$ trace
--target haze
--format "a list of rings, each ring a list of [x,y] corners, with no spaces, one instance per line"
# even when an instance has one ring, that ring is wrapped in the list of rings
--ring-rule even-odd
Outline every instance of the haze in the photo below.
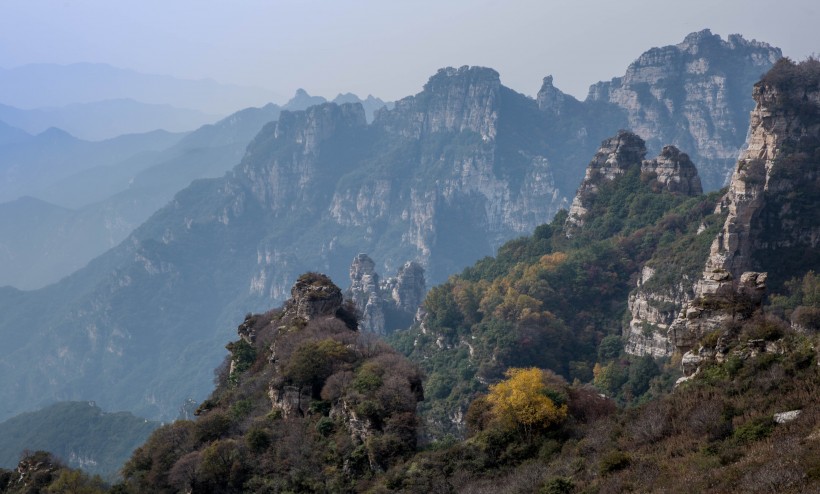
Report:
[[[418,92],[429,76],[442,66],[481,65],[496,68],[507,86],[534,96],[544,75],[554,74],[556,86],[578,97],[585,97],[589,84],[623,74],[623,68],[649,47],[679,43],[688,32],[708,28],[724,37],[734,32],[778,46],[790,57],[801,60],[820,48],[820,9],[813,0],[778,1],[751,0],[664,2],[647,0],[593,1],[494,0],[410,1],[359,0],[350,2],[245,0],[236,2],[209,0],[133,0],[113,2],[105,0],[3,0],[0,4],[0,67],[9,68],[31,63],[100,62],[144,72],[266,88],[288,97],[297,87],[330,98],[341,92],[372,94],[390,101]]]

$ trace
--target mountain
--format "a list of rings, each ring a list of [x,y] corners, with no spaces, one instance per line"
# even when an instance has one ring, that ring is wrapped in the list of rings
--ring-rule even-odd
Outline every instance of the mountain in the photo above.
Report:
[[[84,140],[95,141],[110,139],[121,135],[143,133],[161,129],[171,132],[186,132],[218,119],[217,115],[208,114],[195,110],[176,108],[167,104],[148,104],[129,99],[117,99],[83,103],[75,103],[60,107],[37,108],[25,110],[6,105],[0,105],[0,119],[31,134],[36,134],[52,127],[60,128],[73,135]]]
[[[104,412],[92,402],[60,402],[39,410],[19,415],[0,423],[0,468],[15,468],[25,451],[47,450],[66,462],[67,466],[82,469],[92,474],[98,474],[109,480],[115,479],[121,467],[137,447],[161,424],[136,417],[127,412],[110,413]]]
[[[588,166],[569,213],[561,212],[551,223],[538,226],[530,237],[523,237],[501,245],[495,258],[486,258],[430,290],[422,306],[420,322],[412,328],[392,335],[389,340],[425,370],[425,388],[428,398],[420,408],[426,424],[426,433],[434,437],[464,434],[466,412],[471,401],[491,383],[502,379],[507,368],[533,366],[552,370],[570,380],[590,382],[600,349],[614,343],[617,356],[621,322],[632,283],[640,270],[642,261],[686,236],[693,235],[701,223],[715,221],[710,217],[717,195],[701,196],[698,172],[687,156],[672,146],[665,147],[658,157],[646,160],[647,149],[643,140],[634,133],[623,131],[603,141]],[[634,397],[647,390],[652,373],[628,380]]]
[[[241,110],[213,124],[204,125],[158,152],[148,149],[121,160],[121,154],[101,152],[94,160],[100,164],[50,183],[45,183],[31,191],[31,195],[73,210],[69,212],[55,207],[53,216],[44,221],[41,212],[20,207],[25,201],[12,205],[0,204],[0,223],[5,215],[14,214],[4,222],[9,225],[0,238],[5,250],[0,250],[0,258],[8,261],[0,264],[0,285],[7,284],[23,289],[35,289],[57,281],[80,268],[96,256],[115,246],[153,213],[171,200],[174,194],[196,179],[219,177],[240,161],[247,145],[264,125],[278,118],[281,108],[273,104]],[[37,159],[43,163],[60,160],[69,161],[70,157],[53,156],[40,147]],[[299,99],[298,94],[288,104],[289,109],[305,109],[310,100]],[[24,168],[31,167],[36,161],[18,153]],[[116,140],[127,140],[129,135]],[[102,162],[107,157],[112,162]]]
[[[43,213],[44,201],[24,198],[0,205],[0,246],[0,260],[0,284],[8,284],[21,289],[34,289],[55,282],[81,268],[90,260],[121,242],[132,231],[194,179],[221,176],[240,159],[247,144],[264,124],[278,118],[280,107],[270,104],[260,108],[247,108],[213,124],[206,125],[183,137],[168,142],[169,146],[159,151],[145,150],[118,162],[120,155],[110,153],[97,156],[98,162],[107,156],[115,161],[81,171],[42,187],[33,194],[69,208],[53,206],[49,214]],[[39,203],[38,208],[25,206]]]
[[[202,398],[209,383],[197,370],[219,361],[219,344],[229,323],[249,311],[261,311],[284,298],[297,274],[319,268],[336,279],[346,279],[349,262],[362,251],[379,260],[379,272],[393,272],[410,260],[425,268],[425,279],[436,284],[475,260],[491,254],[507,240],[529,232],[567,205],[588,160],[601,141],[626,123],[625,113],[614,103],[598,101],[583,103],[564,98],[561,108],[548,104],[561,96],[545,89],[537,101],[502,86],[497,72],[482,67],[443,68],[431,78],[420,93],[397,101],[392,109],[381,109],[369,125],[362,105],[327,103],[296,112],[283,111],[276,123],[267,124],[250,144],[240,163],[222,179],[195,181],[120,244],[59,283],[28,294],[5,289],[0,300],[5,316],[0,331],[10,339],[0,363],[10,375],[17,375],[28,361],[39,361],[37,370],[28,369],[25,378],[4,382],[0,397],[13,396],[17,407],[35,406],[48,395],[67,399],[92,398],[108,408],[127,408],[149,417],[170,417],[185,398]],[[16,331],[24,325],[38,330],[24,335]],[[673,169],[677,159],[673,153],[664,158]]]
[[[30,135],[24,131],[15,127],[9,125],[5,122],[0,121],[0,146],[16,143],[30,138]]]
[[[749,89],[782,55],[780,50],[761,42],[746,40],[739,35],[730,35],[726,41],[707,30],[689,34],[679,45],[654,48],[645,53],[629,66],[624,76],[590,86],[586,103],[607,102],[621,108],[628,118],[626,126],[646,140],[650,153],[658,153],[662,145],[671,144],[687,151],[698,166],[705,190],[710,191],[724,186],[740,151],[744,146],[748,124],[748,115],[753,106]]]
[[[238,329],[239,339],[226,345],[231,353],[218,373],[216,390],[199,407],[196,421],[179,421],[159,429],[123,468],[123,492],[173,492],[177,491],[242,492],[263,489],[271,491],[349,492],[356,486],[363,487],[369,471],[384,471],[412,453],[416,444],[416,403],[423,398],[418,369],[388,346],[356,331],[356,315],[343,305],[342,290],[324,275],[305,273],[293,285],[291,298],[279,309],[247,316]],[[214,450],[231,461],[211,461]]]
[[[146,74],[105,64],[76,63],[67,65],[49,64],[31,64],[8,69],[0,68],[0,93],[4,104],[26,109],[64,106],[79,103],[92,103],[108,100],[130,99],[149,104],[160,105],[171,105],[200,111],[207,114],[227,115],[241,108],[263,105],[271,101],[280,101],[282,97],[266,89],[217,83],[212,80],[191,80],[162,75]]]
[[[197,419],[160,428],[126,465],[117,492],[203,491],[208,492],[288,491],[333,492],[735,492],[813,492],[818,490],[818,346],[820,322],[820,281],[813,258],[817,208],[816,158],[820,143],[820,61],[798,64],[780,61],[756,86],[749,154],[741,157],[729,193],[702,194],[697,171],[689,156],[673,146],[664,146],[658,156],[648,160],[645,142],[636,134],[623,130],[601,143],[573,200],[573,213],[564,212],[529,235],[504,244],[496,258],[486,258],[428,292],[418,326],[392,336],[424,373],[355,327],[362,325],[336,285],[323,275],[308,272],[298,278],[283,308],[246,316],[219,372],[214,393],[199,406]],[[697,265],[707,265],[697,289],[701,293],[681,314],[688,323],[718,322],[696,335],[698,351],[663,359],[625,354],[627,301],[634,283],[679,279]],[[361,253],[351,266],[352,293],[378,295],[373,260]],[[766,273],[744,271],[757,263],[790,280],[765,288]],[[440,434],[443,421],[461,421],[463,438]],[[780,254],[781,248],[808,256],[805,263]],[[656,273],[645,270],[648,261],[658,263]],[[465,408],[451,408],[456,394]],[[675,341],[679,350],[696,347]],[[794,221],[771,221],[772,216]]]

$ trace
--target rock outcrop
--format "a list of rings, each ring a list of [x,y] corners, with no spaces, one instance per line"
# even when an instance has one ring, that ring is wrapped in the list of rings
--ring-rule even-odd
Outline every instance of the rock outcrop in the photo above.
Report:
[[[382,281],[376,272],[374,261],[364,253],[360,253],[354,259],[350,268],[351,285],[345,295],[354,302],[360,315],[359,329],[365,332],[380,334],[388,334],[395,330],[409,327],[425,296],[426,288],[423,268],[416,262],[408,261],[399,269],[396,276]]]
[[[747,40],[739,35],[730,35],[726,41],[707,30],[689,34],[681,44],[650,49],[632,63],[623,76],[590,86],[587,102],[606,102],[616,105],[626,112],[629,128],[646,140],[650,153],[657,153],[664,144],[673,144],[690,152],[696,162],[706,190],[714,190],[724,185],[731,168],[744,144],[748,122],[747,116],[754,103],[748,98],[750,86],[783,55],[780,50],[765,43]]]
[[[642,163],[641,169],[642,173],[653,175],[655,181],[660,189],[689,196],[698,195],[703,192],[698,170],[687,154],[683,153],[674,146],[664,146],[657,158]]]
[[[669,327],[674,321],[681,307],[691,299],[691,283],[681,283],[673,287],[666,287],[662,290],[647,288],[646,284],[655,274],[655,269],[648,266],[644,266],[637,284],[637,289],[629,296],[628,307],[631,317],[629,324],[624,330],[625,336],[625,349],[626,353],[639,356],[650,355],[657,358],[670,356],[675,352],[675,347],[667,335]]]
[[[621,130],[617,135],[604,141],[588,167],[585,177],[574,199],[565,224],[565,234],[570,238],[583,226],[589,213],[588,207],[602,185],[623,176],[631,170],[639,168],[642,181],[658,194],[664,192],[691,196],[701,194],[702,189],[697,169],[688,156],[673,146],[665,146],[655,159],[645,160],[646,150],[644,141],[636,134]],[[632,319],[625,331],[625,351],[630,354],[660,357],[671,355],[675,348],[667,336],[667,331],[683,304],[692,299],[690,284],[680,283],[673,287],[667,287],[662,290],[646,289],[645,285],[655,273],[655,268],[644,266],[636,291],[630,296],[628,304]]]
[[[616,135],[602,142],[601,147],[588,165],[585,176],[570,207],[565,227],[566,236],[572,236],[574,231],[583,226],[588,212],[588,205],[603,183],[612,181],[624,175],[630,170],[639,167],[644,181],[649,183],[654,191],[696,195],[702,192],[698,171],[687,155],[673,146],[665,146],[659,156],[651,160],[643,160],[647,152],[644,140],[634,133],[622,130]]]
[[[556,116],[560,116],[564,110],[567,103],[573,99],[555,87],[553,83],[553,76],[549,75],[543,79],[542,86],[537,94],[536,100],[540,110],[549,112]]]
[[[343,297],[341,290],[327,276],[316,273],[308,273],[299,277],[291,291],[291,298],[286,305],[286,310],[293,312],[296,316],[308,321],[318,317],[335,317],[338,310],[342,307]]]

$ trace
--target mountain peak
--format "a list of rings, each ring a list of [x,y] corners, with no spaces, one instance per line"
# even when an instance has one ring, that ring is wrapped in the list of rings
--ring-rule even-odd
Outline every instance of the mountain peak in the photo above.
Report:
[[[284,109],[291,110],[304,110],[311,106],[318,105],[327,102],[326,98],[319,96],[311,96],[307,91],[302,88],[296,90],[294,95],[283,107]]]
[[[553,83],[553,75],[549,75],[543,78],[542,86],[537,95],[537,100],[539,108],[543,111],[550,111],[556,115],[560,115],[567,98],[566,94],[555,87]]]
[[[476,66],[465,66],[457,68],[451,67],[447,67],[439,69],[436,74],[432,76],[424,87],[425,91],[436,91],[443,85],[448,85],[456,83],[456,81],[467,84],[473,84],[481,82],[495,84],[500,84],[500,76],[498,72],[491,68]]]

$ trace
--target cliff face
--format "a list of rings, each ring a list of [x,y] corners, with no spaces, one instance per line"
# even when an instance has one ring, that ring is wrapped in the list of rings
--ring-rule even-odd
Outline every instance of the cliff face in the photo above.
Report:
[[[753,105],[748,92],[754,82],[782,56],[781,51],[764,43],[749,41],[738,35],[731,35],[725,41],[707,30],[688,35],[683,42],[677,45],[651,49],[630,65],[624,76],[591,86],[586,102],[609,102],[625,110],[629,128],[646,140],[650,153],[658,152],[663,144],[673,144],[689,152],[697,163],[706,189],[713,190],[724,185],[732,166],[744,144],[748,122],[747,116]]]
[[[820,144],[820,63],[809,61],[797,66],[786,60],[777,64],[754,88],[755,107],[751,119],[748,147],[739,158],[727,192],[718,205],[718,210],[727,216],[714,238],[701,276],[695,283],[678,316],[670,323],[668,315],[663,319],[669,328],[667,337],[659,339],[658,346],[688,352],[690,361],[697,356],[698,342],[705,334],[721,330],[726,321],[744,317],[748,310],[762,302],[768,286],[778,288],[791,277],[820,266],[820,257],[816,252],[820,240],[819,211],[815,201],[820,189],[816,158]],[[633,311],[633,321],[651,322],[653,317]],[[657,353],[639,349],[636,353]]]

